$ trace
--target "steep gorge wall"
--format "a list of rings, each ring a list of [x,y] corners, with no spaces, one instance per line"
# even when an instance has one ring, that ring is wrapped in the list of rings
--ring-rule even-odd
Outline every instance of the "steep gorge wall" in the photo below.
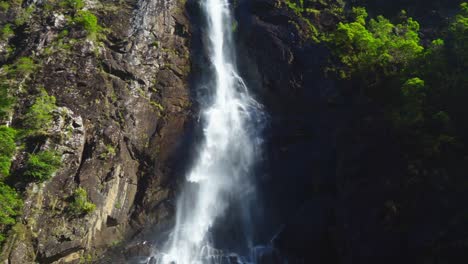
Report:
[[[20,181],[16,186],[24,191],[25,210],[4,246],[2,256],[6,263],[76,263],[80,261],[96,259],[103,250],[119,243],[148,225],[164,221],[172,212],[172,176],[174,167],[171,160],[180,147],[180,143],[190,112],[190,101],[188,87],[190,36],[190,27],[186,18],[183,1],[171,0],[85,1],[84,8],[97,15],[99,23],[104,29],[105,38],[90,39],[83,30],[70,25],[66,10],[46,8],[58,1],[27,1],[0,12],[0,21],[3,25],[13,22],[18,13],[31,7],[32,11],[23,26],[15,29],[15,36],[2,41],[2,64],[8,64],[23,56],[30,56],[40,65],[39,69],[24,79],[16,95],[18,102],[13,115],[13,125],[30,102],[29,87],[44,87],[50,95],[55,95],[59,107],[54,114],[54,123],[47,136],[37,144],[36,148],[56,150],[62,155],[62,166],[52,179],[42,183],[30,183],[25,187]],[[96,205],[96,210],[90,214],[77,217],[69,214],[68,209],[71,195],[78,186],[87,190],[90,201]],[[23,166],[22,159],[26,154],[22,150],[17,156],[13,168],[13,175],[20,173]],[[65,29],[70,31],[63,41],[70,45],[65,49],[57,45],[59,35]],[[14,45],[15,51],[8,55],[7,45]]]
[[[259,0],[255,1],[241,1],[237,10],[240,52],[244,54],[242,59],[251,85],[264,104],[271,118],[266,134],[265,173],[259,185],[263,191],[262,198],[268,223],[261,226],[270,228],[270,234],[278,232],[272,243],[292,263],[403,263],[404,247],[399,241],[404,238],[394,228],[397,221],[393,209],[393,200],[398,199],[402,173],[399,153],[378,108],[370,103],[347,84],[326,77],[323,73],[330,55],[327,47],[314,41],[308,33],[309,25],[289,8],[284,1]],[[317,1],[317,8],[320,12],[313,23],[318,27],[332,27],[341,19],[326,9],[327,5],[339,5],[340,1]]]

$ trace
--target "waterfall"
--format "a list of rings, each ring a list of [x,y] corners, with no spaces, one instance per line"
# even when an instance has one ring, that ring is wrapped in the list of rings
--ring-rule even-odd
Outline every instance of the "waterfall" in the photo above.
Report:
[[[202,111],[203,131],[203,140],[200,144],[194,164],[187,176],[185,186],[180,195],[177,205],[176,225],[169,239],[163,249],[164,253],[157,257],[158,263],[165,264],[219,263],[226,254],[216,248],[211,239],[211,230],[217,219],[226,214],[226,210],[239,210],[235,214],[241,216],[246,224],[238,226],[240,233],[246,234],[242,246],[248,247],[252,246],[249,237],[248,222],[251,198],[255,193],[255,185],[252,179],[252,168],[258,155],[258,150],[261,140],[258,135],[263,118],[262,107],[249,94],[248,90],[242,78],[238,74],[235,63],[235,50],[232,39],[232,29],[233,21],[231,17],[228,0],[201,0],[202,7],[207,19],[206,35],[210,61],[212,65],[212,76],[210,101]]]

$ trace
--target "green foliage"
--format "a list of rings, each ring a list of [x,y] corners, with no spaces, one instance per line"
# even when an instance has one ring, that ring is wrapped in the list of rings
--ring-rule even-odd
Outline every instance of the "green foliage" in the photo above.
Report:
[[[95,37],[97,33],[101,30],[101,28],[98,24],[98,20],[96,16],[92,13],[89,11],[78,11],[77,15],[74,17],[73,22],[80,26],[87,31],[89,37]]]
[[[34,61],[34,60],[29,57],[20,57],[10,70],[10,73],[15,75],[19,77],[23,77],[32,73],[37,69],[37,65]]]
[[[4,11],[8,11],[9,7],[10,9],[10,4],[6,1],[0,1],[0,10]]]
[[[405,82],[402,88],[402,102],[401,106],[397,108],[397,113],[394,121],[396,127],[401,128],[409,128],[413,127],[417,125],[421,125],[424,121],[424,102],[426,95],[425,86],[425,82],[419,78],[415,77],[410,79]]]
[[[397,74],[408,67],[413,61],[421,55],[424,49],[420,44],[420,40],[418,34],[419,28],[419,24],[410,17],[404,23],[395,25],[382,16],[378,16],[377,19],[371,19],[367,24],[367,12],[362,8],[353,8],[353,13],[356,21],[348,23],[339,23],[336,31],[332,34],[330,39],[333,51],[343,65],[339,72],[341,77],[347,79],[352,78],[367,78],[369,82],[376,82],[380,76],[376,76],[370,81],[368,73],[373,72],[379,74],[388,76]]]
[[[450,33],[453,38],[453,42],[451,43],[453,51],[458,56],[460,56],[460,61],[464,67],[468,67],[468,3],[465,2],[460,5],[460,10],[459,14],[455,18],[455,20],[450,27]]]
[[[422,65],[417,69],[429,88],[428,101],[427,121],[431,120],[433,126],[432,128],[437,133],[432,137],[436,138],[435,142],[431,152],[441,156],[439,149],[453,149],[454,152],[457,145],[468,145],[468,123],[466,122],[468,114],[468,109],[466,106],[466,101],[468,97],[468,75],[465,73],[468,68],[468,3],[461,3],[459,12],[454,18],[448,29],[447,34],[444,40],[439,39],[433,40],[425,55],[424,59],[418,64]],[[462,155],[468,155],[468,151],[464,151]],[[442,144],[444,148],[438,146]]]
[[[24,175],[30,178],[41,182],[50,179],[51,177],[57,170],[61,165],[61,156],[55,152],[51,151],[42,151],[36,154],[29,154],[28,160],[26,163]]]
[[[11,24],[6,24],[1,30],[1,38],[4,40],[6,40],[11,37],[14,36],[14,31]]]
[[[7,118],[11,111],[11,109],[15,100],[11,95],[11,94],[8,83],[4,80],[0,82],[0,120]]]
[[[16,191],[2,182],[0,182],[0,209],[1,207],[0,214],[0,244],[5,238],[4,233],[8,227],[15,224],[16,222],[15,218],[20,215],[21,210],[23,205],[23,203],[20,197]]]
[[[105,152],[102,153],[98,156],[102,159],[107,159],[111,157],[115,156],[116,152],[115,146],[114,148],[112,145],[106,145],[105,148],[106,146]]]
[[[85,254],[87,255],[82,255],[80,256],[80,260],[79,262],[80,264],[93,263],[93,256],[90,254]]]
[[[446,29],[437,29],[441,37],[432,40],[424,38],[425,48],[421,43],[419,35],[420,25],[403,11],[399,17],[399,23],[393,23],[382,15],[370,19],[365,8],[351,8],[350,21],[338,23],[335,31],[325,38],[333,54],[332,72],[338,73],[338,77],[354,87],[359,87],[361,93],[383,108],[385,117],[391,122],[393,131],[407,160],[410,174],[424,171],[437,174],[444,173],[449,175],[449,171],[462,168],[466,169],[466,161],[462,157],[468,157],[468,151],[462,147],[468,145],[468,110],[466,103],[468,96],[468,76],[465,71],[468,67],[468,3],[461,3],[459,12]]]
[[[67,36],[68,36],[69,32],[68,30],[63,30],[59,33],[58,38],[60,38],[61,39]]]
[[[5,177],[9,175],[12,157],[16,149],[15,138],[17,134],[16,130],[10,127],[4,126],[0,126],[0,180]]]
[[[293,10],[296,14],[300,14],[300,13],[304,12],[304,4],[303,0],[300,0],[299,3],[294,1],[288,0],[286,2],[286,3],[289,8]]]
[[[154,107],[160,111],[164,111],[164,107],[159,103],[152,101],[150,101],[150,104]]]
[[[96,205],[90,202],[88,199],[86,190],[80,187],[74,191],[74,192],[72,196],[72,201],[69,206],[69,209],[71,213],[77,216],[79,216],[84,214],[88,214],[94,211],[96,207]]]
[[[25,24],[30,18],[35,9],[35,7],[36,6],[32,5],[31,6],[23,10],[23,9],[20,10],[22,11],[18,13],[16,18],[14,22],[17,27],[19,27]]]
[[[33,105],[29,109],[25,116],[24,121],[24,126],[27,130],[27,134],[32,135],[37,135],[46,134],[48,127],[49,129],[53,120],[52,111],[57,107],[55,103],[56,101],[55,96],[49,96],[45,89],[41,88],[39,96],[36,97]]]
[[[320,43],[326,36],[322,34],[319,23],[321,15],[324,15],[330,17],[342,17],[344,4],[342,1],[332,1],[328,2],[320,0],[286,0],[285,3],[297,16],[300,20],[302,25],[295,21],[291,20],[289,21],[300,33],[302,35],[316,43]]]
[[[63,0],[58,4],[63,8],[69,8],[75,10],[75,11],[80,10],[85,6],[85,5],[83,0]]]

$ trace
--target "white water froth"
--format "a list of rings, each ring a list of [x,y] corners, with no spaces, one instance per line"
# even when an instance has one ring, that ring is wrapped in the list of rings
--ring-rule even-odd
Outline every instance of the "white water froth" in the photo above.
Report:
[[[245,210],[248,206],[249,198],[255,191],[254,184],[251,179],[251,170],[258,154],[258,148],[260,141],[257,133],[263,116],[260,105],[249,95],[246,85],[238,74],[235,66],[231,32],[232,21],[230,13],[228,0],[202,0],[203,9],[207,17],[207,33],[209,41],[209,54],[213,69],[213,97],[208,107],[203,111],[204,129],[204,140],[200,148],[193,167],[187,177],[187,184],[193,187],[183,189],[177,205],[176,225],[171,236],[162,250],[166,253],[157,255],[158,264],[181,264],[220,263],[222,258],[226,258],[226,254],[213,248],[210,238],[210,230],[217,219],[224,215],[233,201],[241,201]],[[243,217],[249,217],[246,212]],[[245,241],[249,247],[249,241]]]

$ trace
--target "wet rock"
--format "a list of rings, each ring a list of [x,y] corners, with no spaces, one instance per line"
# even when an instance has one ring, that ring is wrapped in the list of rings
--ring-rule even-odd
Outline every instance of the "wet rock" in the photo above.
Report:
[[[39,3],[27,22],[16,47],[17,56],[30,56],[41,65],[28,81],[27,87],[44,87],[50,95],[55,96],[60,107],[53,112],[54,120],[50,130],[38,146],[42,150],[54,150],[61,154],[63,165],[50,180],[41,184],[33,183],[26,186],[24,211],[21,220],[25,227],[25,237],[21,242],[12,238],[6,242],[14,245],[5,249],[5,256],[13,263],[29,263],[35,261],[35,255],[27,252],[36,252],[38,258],[48,263],[54,261],[59,263],[76,262],[76,258],[100,258],[107,249],[123,242],[141,230],[143,224],[140,219],[148,220],[148,225],[170,218],[172,213],[162,201],[170,199],[174,178],[171,160],[178,146],[177,141],[183,134],[190,111],[190,98],[188,89],[190,28],[184,12],[183,1],[164,1],[143,0],[139,1],[85,1],[85,9],[97,15],[99,24],[106,29],[99,34],[108,36],[89,37],[80,27],[70,26],[68,35],[59,40],[58,35],[64,29],[66,17],[59,11],[52,13]],[[83,187],[87,192],[89,200],[96,205],[96,210],[88,215],[74,216],[69,213],[70,198],[77,187]],[[19,98],[22,104],[12,118],[17,123],[32,97]],[[15,159],[14,170],[21,171],[27,153],[22,153]],[[16,11],[7,17],[0,12],[0,22],[13,21]],[[9,46],[2,41],[0,45],[0,54]]]
[[[148,264],[157,264],[157,259],[155,257],[151,257],[149,261],[148,260]]]
[[[124,251],[124,254],[127,259],[129,259],[137,257],[146,257],[146,258],[150,257],[155,254],[155,252],[154,245],[147,241],[142,241],[144,242],[139,242],[135,244],[132,244],[126,247]]]
[[[238,8],[239,34],[242,65],[247,65],[244,73],[249,84],[261,97],[270,117],[270,125],[265,146],[267,175],[262,180],[262,188],[266,190],[263,198],[271,208],[266,207],[269,226],[259,221],[263,228],[275,232],[274,223],[285,226],[274,241],[276,248],[293,263],[403,263],[405,257],[395,256],[395,252],[406,253],[401,242],[406,239],[399,233],[390,231],[396,222],[392,201],[399,196],[403,173],[400,154],[379,109],[348,86],[329,80],[323,74],[323,65],[327,65],[328,50],[320,44],[315,43],[301,33],[307,30],[301,18],[289,8],[281,6],[282,2],[270,0],[255,1],[241,1]],[[336,23],[337,16],[325,13],[316,17],[317,26],[326,28]],[[323,1],[309,4],[326,4],[339,1]]]
[[[253,253],[254,251],[253,256],[255,263],[262,264],[279,264],[284,263],[281,258],[280,254],[277,249],[274,248],[270,246],[264,247],[263,245],[262,247],[258,247],[254,248]]]

